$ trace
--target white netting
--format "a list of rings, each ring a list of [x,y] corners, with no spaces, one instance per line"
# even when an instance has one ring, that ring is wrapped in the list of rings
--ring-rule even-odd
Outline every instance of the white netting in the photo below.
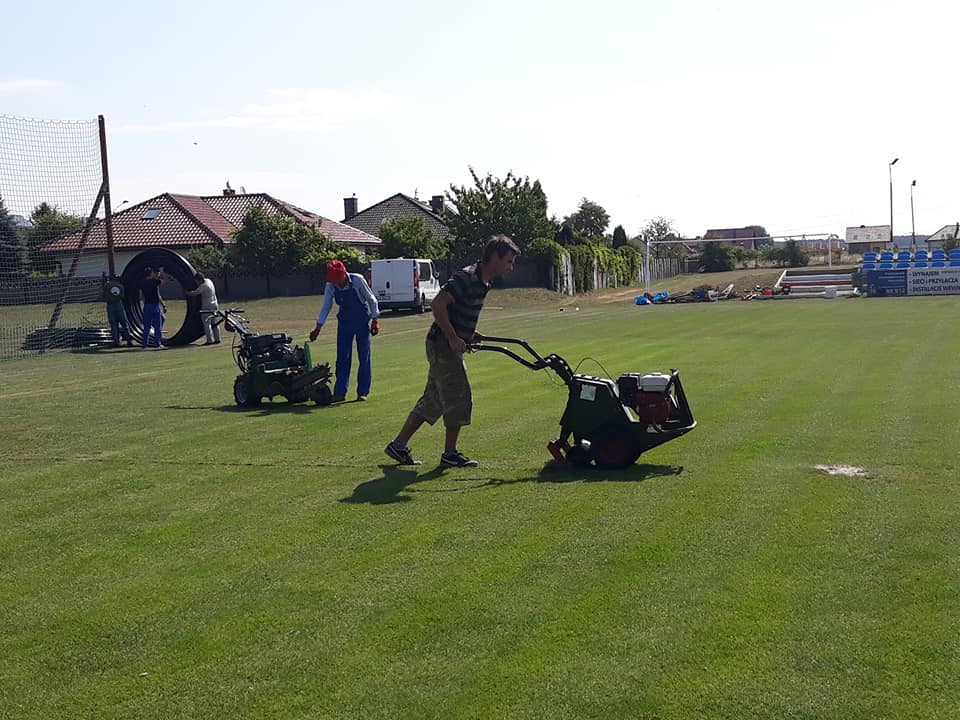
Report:
[[[102,298],[107,261],[102,245],[96,252],[84,252],[82,246],[88,223],[104,216],[102,203],[91,219],[103,186],[98,120],[75,122],[24,119],[0,115],[0,360],[27,356],[50,349],[88,345],[103,339],[107,313]]]

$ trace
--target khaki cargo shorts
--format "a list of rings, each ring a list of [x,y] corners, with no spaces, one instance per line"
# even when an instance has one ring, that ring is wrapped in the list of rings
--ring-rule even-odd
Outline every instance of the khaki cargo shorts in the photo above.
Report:
[[[441,336],[435,340],[426,339],[426,351],[429,367],[425,390],[411,412],[423,418],[431,425],[442,416],[446,427],[458,427],[470,424],[472,411],[472,393],[467,376],[463,355],[451,350],[445,338]]]

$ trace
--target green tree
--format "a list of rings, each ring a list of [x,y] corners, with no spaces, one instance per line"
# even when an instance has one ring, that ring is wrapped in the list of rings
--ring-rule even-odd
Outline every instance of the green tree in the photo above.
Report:
[[[792,267],[806,266],[809,262],[809,253],[803,249],[797,241],[792,239],[787,241],[784,247],[784,259],[787,266]]]
[[[26,235],[31,267],[34,272],[45,273],[55,272],[57,268],[55,259],[52,254],[43,252],[41,248],[48,243],[63,235],[80,230],[85,226],[86,219],[60,211],[56,206],[52,206],[45,202],[41,202],[31,213],[32,227],[28,229]]]
[[[302,268],[316,272],[324,272],[328,262],[337,259],[344,263],[349,272],[360,272],[367,266],[369,261],[365,253],[358,248],[332,242],[322,236],[323,240],[318,240],[305,255],[301,262]]]
[[[19,239],[16,226],[4,203],[2,196],[0,196],[0,275],[7,277],[16,277],[22,273]]]
[[[300,266],[303,259],[324,238],[318,230],[296,222],[293,218],[271,214],[259,207],[254,207],[247,212],[239,228],[232,232],[235,242],[228,254],[229,261],[234,267],[265,275],[267,282],[267,293],[270,294],[270,275],[288,271]]]
[[[668,241],[680,239],[671,220],[658,216],[648,221],[641,231],[635,242],[640,248],[645,250],[648,240],[651,244],[651,252],[654,257],[681,257],[686,254],[680,243],[669,243]]]
[[[604,208],[584,197],[578,206],[577,211],[563,219],[563,224],[570,227],[576,233],[585,238],[602,238],[609,224],[609,216]]]
[[[700,258],[700,266],[703,271],[708,272],[720,272],[733,270],[735,266],[735,259],[730,246],[718,241],[704,242]]]
[[[444,209],[444,221],[455,239],[451,247],[452,255],[460,257],[478,254],[486,240],[492,235],[502,233],[512,237],[522,252],[534,238],[555,236],[558,224],[547,216],[547,199],[539,181],[531,181],[526,177],[521,179],[509,171],[504,179],[495,178],[489,173],[481,180],[471,166],[470,172],[473,182],[472,187],[451,185],[447,197],[452,207]]]
[[[764,226],[756,225],[746,226],[746,230],[753,232],[751,236],[754,240],[753,246],[755,250],[765,246],[769,246],[774,244],[773,238],[769,238],[769,234]]]
[[[433,259],[445,257],[447,252],[447,247],[445,241],[437,237],[426,225],[422,218],[412,216],[402,216],[385,221],[379,226],[378,235],[383,242],[380,249],[381,255],[385,258],[405,257],[410,258],[429,258]]]
[[[188,252],[186,258],[192,267],[206,274],[221,271],[227,264],[227,254],[222,248],[212,245],[207,245]]]
[[[628,239],[625,231],[621,224],[615,227],[613,233],[612,246],[614,249],[625,246],[628,244]]]

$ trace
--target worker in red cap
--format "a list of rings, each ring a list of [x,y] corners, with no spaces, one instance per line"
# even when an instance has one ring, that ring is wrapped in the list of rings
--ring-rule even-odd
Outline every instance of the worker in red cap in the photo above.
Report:
[[[327,266],[327,283],[325,287],[323,304],[317,318],[316,325],[309,335],[311,341],[316,340],[335,302],[339,307],[337,315],[337,354],[333,402],[342,402],[346,399],[352,362],[352,349],[355,341],[359,362],[357,381],[357,401],[364,401],[368,398],[372,380],[371,353],[371,337],[379,332],[379,310],[377,300],[362,275],[348,272],[340,260],[331,260]]]

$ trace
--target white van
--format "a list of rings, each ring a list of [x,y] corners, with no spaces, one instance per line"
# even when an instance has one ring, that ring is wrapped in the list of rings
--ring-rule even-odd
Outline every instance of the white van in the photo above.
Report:
[[[425,312],[440,290],[440,286],[432,260],[426,259],[393,258],[395,259],[375,260],[371,261],[370,280],[371,288],[378,301],[380,309],[393,309],[410,308],[420,313]]]

